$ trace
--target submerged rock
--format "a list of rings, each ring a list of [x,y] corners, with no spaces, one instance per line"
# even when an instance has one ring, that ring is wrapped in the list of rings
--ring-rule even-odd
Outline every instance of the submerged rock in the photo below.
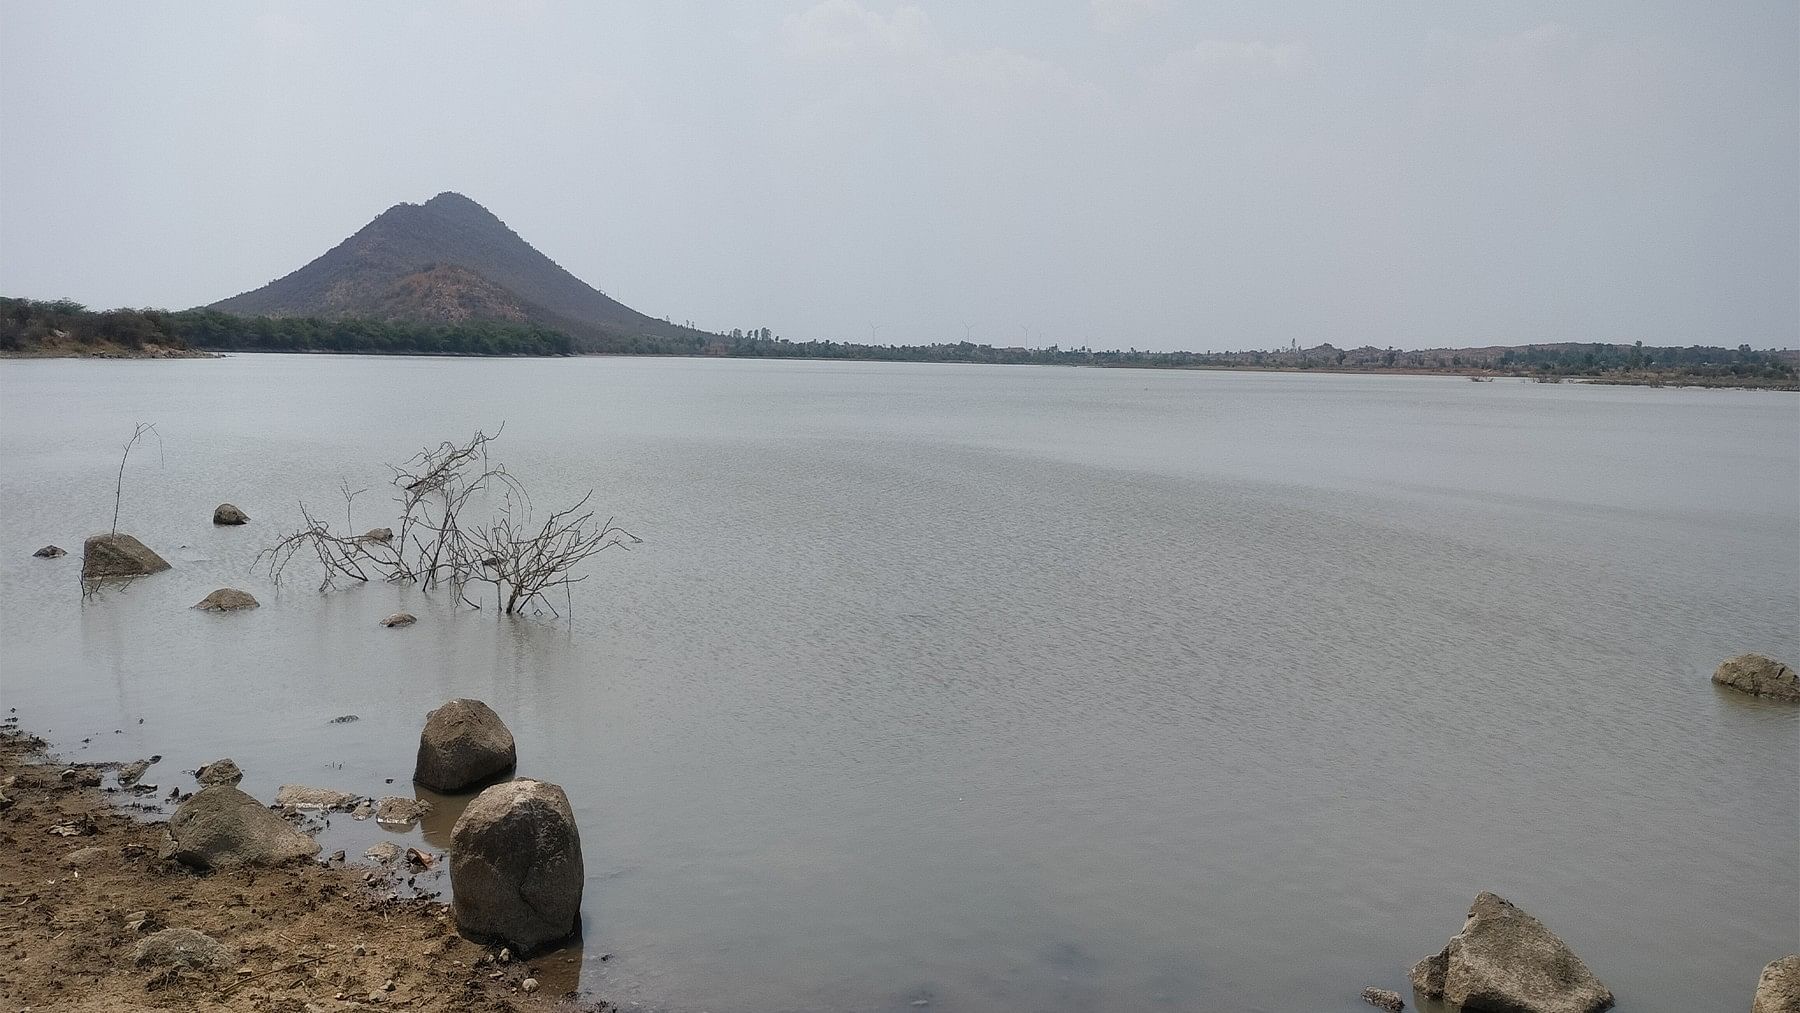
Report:
[[[578,931],[584,872],[579,836],[565,792],[556,785],[529,779],[521,779],[488,787],[471,802],[453,827],[449,866],[458,931],[474,939],[507,943],[523,957]]]
[[[1426,958],[1412,969],[1410,978],[1418,992],[1474,1013],[1592,1013],[1612,1007],[1614,996],[1560,938],[1527,913],[1486,890],[1477,896],[1461,932],[1451,938],[1442,952]]]
[[[403,853],[401,848],[393,842],[382,841],[366,849],[365,856],[372,860],[385,864],[393,863],[399,859]]]
[[[91,580],[148,575],[170,569],[169,563],[134,537],[127,534],[103,534],[89,537],[84,543],[82,578]]]
[[[116,773],[117,782],[122,786],[131,786],[141,779],[155,761],[151,759],[141,759],[136,761],[122,765]]]
[[[414,781],[437,791],[449,793],[462,792],[487,779],[511,769],[516,763],[516,749],[513,736],[496,713],[483,702],[469,699],[454,699],[429,713],[422,733],[415,766]]]
[[[361,797],[338,790],[290,784],[280,786],[275,797],[275,805],[290,809],[314,809],[330,811],[350,811],[361,801]]]
[[[395,613],[382,620],[381,625],[388,628],[408,626],[416,622],[416,616],[409,613]]]
[[[168,928],[154,933],[139,942],[134,951],[134,963],[138,965],[195,967],[208,969],[225,966],[229,963],[229,952],[212,937],[187,928]]]
[[[250,594],[241,590],[232,588],[220,588],[210,593],[192,608],[215,611],[232,611],[259,607],[259,602]]]
[[[1373,987],[1366,987],[1361,994],[1361,998],[1367,1003],[1392,1013],[1399,1013],[1405,1008],[1405,1003],[1399,993],[1389,990]]]
[[[231,758],[224,758],[206,765],[195,771],[196,779],[203,785],[219,784],[233,786],[241,782],[243,774],[237,764]]]
[[[39,558],[49,558],[51,559],[63,557],[67,554],[65,550],[53,544],[42,547],[34,552],[33,556]]]
[[[379,823],[389,824],[412,825],[432,810],[431,802],[418,799],[389,796],[381,799],[377,805],[376,818]]]
[[[1752,653],[1742,655],[1723,662],[1712,675],[1712,681],[1729,688],[1754,695],[1786,700],[1800,701],[1800,678],[1791,667],[1762,655]]]
[[[1800,1013],[1800,955],[1790,955],[1772,962],[1765,967],[1761,974],[1751,1007],[1751,1013]]]
[[[188,866],[202,869],[276,865],[314,856],[321,850],[317,842],[294,828],[247,793],[228,785],[213,783],[183,801],[168,822],[165,856]]]
[[[247,523],[250,518],[241,509],[230,503],[223,503],[215,508],[212,520],[215,525],[241,525]]]

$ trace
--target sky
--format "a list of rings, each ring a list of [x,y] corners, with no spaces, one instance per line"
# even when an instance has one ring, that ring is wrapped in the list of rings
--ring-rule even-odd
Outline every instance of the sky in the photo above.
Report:
[[[72,298],[93,306],[192,307],[257,287],[319,255],[388,207],[454,189],[483,204],[566,269],[638,310],[715,330],[767,327],[787,338],[1219,350],[1319,344],[1410,348],[1572,340],[1800,347],[1800,4],[1787,1],[1537,3],[1112,0],[742,0],[738,2],[76,3],[0,0],[0,294]]]

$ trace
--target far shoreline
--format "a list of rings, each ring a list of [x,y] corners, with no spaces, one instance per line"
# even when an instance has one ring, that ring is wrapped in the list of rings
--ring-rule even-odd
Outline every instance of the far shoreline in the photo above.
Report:
[[[239,355],[308,356],[338,356],[360,358],[534,360],[582,358],[865,363],[999,367],[1025,367],[1265,374],[1325,374],[1329,375],[1463,377],[1482,382],[1505,379],[1537,383],[1800,392],[1800,383],[1722,378],[1672,372],[1668,374],[1642,373],[1618,375],[1547,374],[1466,367],[1309,367],[1218,364],[1162,365],[1135,363],[1046,363],[895,359],[871,357],[807,356],[747,356],[659,353],[582,352],[565,355],[498,354],[443,352],[404,352],[315,349],[182,349],[156,348],[146,351],[117,346],[90,350],[12,350],[0,352],[0,360],[35,361],[65,360],[112,361],[221,359]]]

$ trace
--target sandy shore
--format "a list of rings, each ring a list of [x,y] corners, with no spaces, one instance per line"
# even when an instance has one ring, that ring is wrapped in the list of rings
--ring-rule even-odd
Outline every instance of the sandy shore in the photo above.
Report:
[[[409,874],[405,866],[310,861],[279,868],[198,874],[157,858],[164,824],[135,818],[98,786],[102,766],[52,762],[41,739],[0,728],[0,921],[0,1013],[24,1010],[106,1013],[173,1009],[302,1013],[371,1009],[463,1011],[610,1010],[608,1003],[578,1002],[570,992],[577,970],[497,958],[500,952],[459,938],[447,906],[434,900],[395,897],[392,885]],[[217,940],[221,951],[210,967],[139,962],[140,946],[162,929],[191,929]],[[528,976],[544,983],[528,994],[522,987]]]

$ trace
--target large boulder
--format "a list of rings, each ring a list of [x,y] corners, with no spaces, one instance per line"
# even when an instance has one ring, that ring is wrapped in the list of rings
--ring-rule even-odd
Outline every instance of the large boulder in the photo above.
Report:
[[[1614,997],[1564,942],[1526,912],[1486,890],[1477,896],[1462,929],[1440,953],[1424,959],[1410,971],[1414,987],[1423,995],[1475,1013],[1595,1013],[1613,1006]]]
[[[259,603],[250,593],[234,588],[220,588],[208,594],[192,608],[214,611],[233,611],[260,607]]]
[[[579,837],[568,799],[560,786],[529,779],[519,779],[485,788],[467,807],[452,828],[450,875],[459,932],[476,940],[503,942],[521,954],[529,954],[578,931],[584,869]]]
[[[1749,694],[1785,700],[1800,701],[1800,676],[1789,666],[1762,655],[1753,653],[1739,656],[1724,662],[1714,671],[1712,682]]]
[[[165,855],[183,864],[202,869],[277,865],[314,856],[322,849],[316,841],[297,830],[245,792],[229,784],[211,784],[184,800],[168,821]]]
[[[1800,955],[1790,955],[1772,962],[1765,967],[1760,977],[1751,1008],[1751,1013],[1800,1013]]]
[[[96,579],[143,576],[170,569],[169,563],[134,537],[127,534],[104,534],[88,537],[84,544],[82,579]]]
[[[495,712],[483,702],[470,699],[453,699],[429,714],[421,736],[415,767],[414,782],[438,791],[449,793],[461,792],[514,767],[516,763],[516,749],[513,736]]]
[[[236,506],[229,503],[223,503],[216,507],[213,516],[213,524],[218,525],[242,525],[248,522],[249,516]]]

